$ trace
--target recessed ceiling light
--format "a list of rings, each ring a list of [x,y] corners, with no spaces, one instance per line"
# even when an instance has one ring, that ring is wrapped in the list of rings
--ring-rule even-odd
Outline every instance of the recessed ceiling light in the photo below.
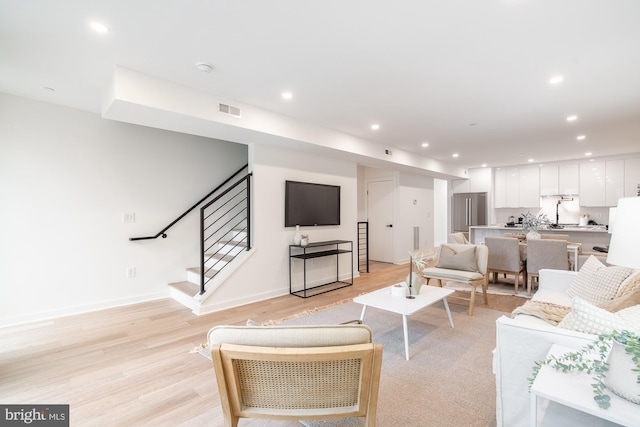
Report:
[[[582,140],[586,139],[586,136],[584,135],[580,135],[575,138],[578,140]]]
[[[197,69],[201,71],[202,72],[209,73],[213,71],[213,66],[209,65],[211,64],[203,63],[199,63],[197,64],[196,65]]]
[[[564,79],[565,78],[561,75],[554,75],[556,76],[552,76],[549,81],[549,84],[554,85],[560,84]]]
[[[534,159],[533,158],[529,158],[528,161],[530,163],[534,162]]]
[[[575,121],[579,118],[578,117],[577,115],[569,115],[571,116],[567,116],[566,121],[570,122]]]
[[[483,164],[480,166],[484,168],[487,167],[487,164],[485,163],[486,164]]]
[[[378,130],[380,129],[380,125],[378,124],[372,124],[371,127],[372,130]]]
[[[43,87],[44,90],[50,92],[55,92],[55,89],[51,87]]]
[[[90,23],[90,26],[95,32],[103,34],[109,32],[109,28],[103,24],[95,21]]]
[[[586,151],[585,156],[591,156],[592,154],[592,152],[587,152]]]
[[[424,142],[420,145],[425,148],[429,146],[429,143],[428,142]]]
[[[283,99],[288,100],[292,99],[293,95],[293,93],[289,91],[286,91],[282,93],[281,96]]]
[[[451,156],[455,158],[459,157],[459,154],[458,153],[455,153]]]

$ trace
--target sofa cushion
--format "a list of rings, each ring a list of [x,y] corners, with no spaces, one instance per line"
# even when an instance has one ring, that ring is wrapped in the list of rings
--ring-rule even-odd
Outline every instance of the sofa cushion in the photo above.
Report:
[[[454,248],[448,245],[444,244],[441,247],[437,267],[446,269],[476,272],[478,271],[476,262],[475,245],[464,245],[464,248]]]
[[[632,293],[640,290],[640,270],[634,270],[634,272],[626,279],[624,281],[620,286],[616,295],[616,297],[622,296],[628,293]]]
[[[633,271],[633,269],[616,266],[607,267],[595,257],[591,256],[582,267],[574,279],[567,293],[571,297],[579,297],[595,305],[599,305],[611,300],[616,296],[621,284]]]
[[[627,308],[640,304],[640,287],[631,292],[625,293],[624,295],[615,297],[614,299],[599,305],[599,307],[611,312],[618,312]]]
[[[624,329],[636,331],[640,328],[640,324],[635,324],[630,321],[629,317],[633,318],[634,311],[627,312],[621,315],[602,309],[579,297],[574,297],[572,304],[572,309],[558,325],[558,327],[596,335]]]

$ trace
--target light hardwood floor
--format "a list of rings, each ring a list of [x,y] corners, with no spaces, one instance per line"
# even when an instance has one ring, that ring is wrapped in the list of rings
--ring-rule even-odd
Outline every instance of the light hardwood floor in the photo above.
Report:
[[[324,306],[402,281],[407,274],[407,266],[373,263],[370,272],[357,277],[352,286],[306,299],[288,295],[198,317],[172,299],[167,299],[0,329],[0,402],[6,404],[70,404],[71,426],[223,426],[223,423],[211,361],[189,351],[204,342],[209,329],[216,324],[244,324],[248,318],[260,322],[283,318],[302,311]],[[490,308],[508,313],[525,301],[521,298],[490,295]],[[294,427],[300,423],[242,420],[241,426]],[[451,297],[450,303],[469,304]]]

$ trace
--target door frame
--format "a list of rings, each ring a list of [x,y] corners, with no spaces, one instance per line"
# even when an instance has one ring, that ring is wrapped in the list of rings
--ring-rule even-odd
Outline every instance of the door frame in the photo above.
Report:
[[[368,222],[369,218],[369,198],[368,191],[369,183],[378,182],[391,181],[393,188],[391,196],[392,200],[392,217],[393,229],[391,234],[392,236],[392,264],[398,264],[396,246],[397,225],[396,227],[397,213],[396,209],[397,203],[398,177],[394,175],[390,175],[388,176],[373,177],[365,179],[365,214]],[[369,233],[371,233],[373,229],[369,228]]]

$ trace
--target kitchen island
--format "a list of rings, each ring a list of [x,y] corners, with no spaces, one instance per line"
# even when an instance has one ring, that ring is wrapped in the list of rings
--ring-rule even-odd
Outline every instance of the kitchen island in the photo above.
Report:
[[[545,234],[565,234],[570,236],[570,242],[582,244],[582,252],[593,252],[593,246],[608,247],[610,240],[610,235],[604,226],[587,226],[583,227],[577,226],[568,226],[563,228],[540,229],[538,233]],[[510,227],[500,224],[496,225],[480,226],[471,226],[469,230],[469,239],[471,243],[478,244],[483,244],[485,237],[504,237],[506,233],[525,234],[521,226]]]

